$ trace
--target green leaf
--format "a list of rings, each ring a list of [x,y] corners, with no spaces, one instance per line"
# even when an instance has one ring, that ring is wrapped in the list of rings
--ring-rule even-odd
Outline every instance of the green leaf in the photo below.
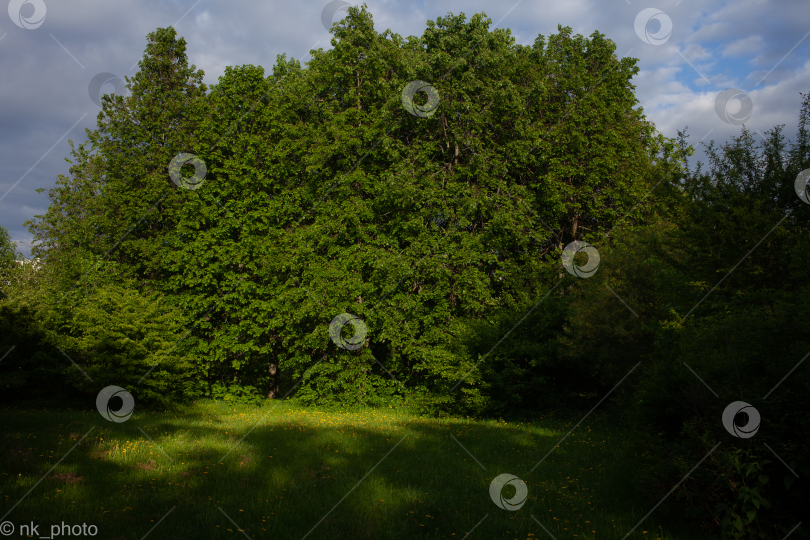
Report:
[[[750,510],[746,512],[746,515],[748,519],[748,523],[750,524],[754,519],[758,511],[754,510]],[[758,509],[758,504],[757,507]]]

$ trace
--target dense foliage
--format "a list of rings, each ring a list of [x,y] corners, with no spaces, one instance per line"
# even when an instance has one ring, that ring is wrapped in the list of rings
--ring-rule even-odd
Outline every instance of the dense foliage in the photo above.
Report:
[[[803,316],[808,315],[808,207],[794,194],[793,181],[810,163],[810,100],[805,96],[797,142],[786,143],[778,126],[758,146],[747,130],[723,148],[708,145],[709,169],[689,170],[687,136],[666,140],[646,119],[633,94],[636,59],[616,57],[614,44],[597,32],[587,39],[561,27],[559,33],[522,47],[504,30],[491,31],[485,15],[439,17],[418,37],[376,32],[366,8],[353,8],[334,32],[332,51],[315,50],[307,68],[281,55],[269,76],[258,66],[230,67],[211,89],[202,83],[203,73],[187,63],[185,42],[171,27],[153,32],[127,96],[107,96],[87,143],[73,148],[70,170],[50,193],[51,207],[29,224],[43,268],[18,271],[0,305],[1,349],[18,346],[0,368],[8,396],[60,390],[91,394],[110,383],[128,388],[140,403],[165,403],[203,397],[251,402],[290,395],[303,402],[337,406],[402,404],[435,414],[531,414],[543,410],[587,410],[608,395],[628,423],[627,442],[639,455],[638,484],[656,502],[708,456],[677,490],[680,510],[734,538],[784,536],[808,498],[810,439],[799,429],[810,380],[806,365],[792,370],[810,347]],[[718,421],[728,402],[747,401],[761,412],[764,426],[754,439],[733,439]],[[579,280],[563,270],[561,251],[575,239],[597,246],[602,261],[594,277]],[[330,337],[329,322],[344,312],[361,317],[369,331],[356,350],[344,350]],[[171,176],[192,177],[192,167],[169,164],[183,153],[196,156],[206,167],[205,179],[187,190]],[[426,81],[438,92],[429,102],[418,92],[413,104],[433,112],[417,116],[401,97],[410,81]]]
[[[16,243],[12,242],[11,238],[6,228],[0,227],[0,264],[5,268],[9,268],[14,261],[16,260],[17,256]]]
[[[626,414],[633,449],[639,457],[637,482],[655,499],[662,498],[702,460],[706,459],[678,489],[684,515],[721,528],[729,538],[781,538],[795,526],[810,501],[810,437],[804,429],[810,374],[804,361],[810,349],[810,333],[802,323],[810,308],[808,281],[810,208],[797,197],[793,184],[800,172],[810,167],[810,95],[804,96],[796,142],[786,144],[780,125],[765,133],[767,138],[757,145],[748,129],[721,148],[707,144],[708,171],[700,163],[668,193],[662,193],[660,215],[648,225],[622,237],[602,251],[604,262],[598,274],[570,293],[563,352],[572,362],[590,365],[602,382],[602,393],[631,372],[629,379],[617,390],[619,409]],[[732,438],[720,422],[724,409],[735,400],[749,403],[761,414],[761,427],[753,438]],[[613,295],[611,289],[635,311],[635,317]]]
[[[61,177],[48,213],[32,224],[40,255],[63,275],[79,281],[95,259],[110,260],[143,291],[159,293],[184,314],[196,385],[191,395],[250,398],[287,392],[303,376],[297,398],[322,403],[379,403],[411,396],[427,408],[463,406],[480,412],[493,404],[481,371],[472,371],[457,393],[450,391],[478,360],[459,344],[486,316],[513,311],[546,294],[560,276],[560,251],[569,241],[606,231],[628,215],[650,186],[675,172],[674,143],[657,136],[638,108],[629,79],[637,72],[634,59],[616,60],[614,45],[597,32],[589,40],[565,30],[530,47],[517,45],[506,31],[489,32],[485,17],[450,17],[431,22],[421,38],[376,33],[366,10],[355,10],[335,32],[332,51],[314,51],[308,70],[281,56],[268,78],[259,66],[230,67],[208,95],[200,71],[186,63],[185,44],[170,28],[151,33],[140,71],[129,81],[130,96],[105,96],[96,131],[88,133],[89,142],[74,150],[70,177]],[[370,331],[366,346],[352,352],[339,350],[328,336],[328,322],[345,311],[361,317]],[[402,90],[412,80],[432,81],[441,102],[435,115],[420,118],[402,107]],[[181,153],[197,155],[208,171],[197,190],[182,189],[170,180],[169,162]]]

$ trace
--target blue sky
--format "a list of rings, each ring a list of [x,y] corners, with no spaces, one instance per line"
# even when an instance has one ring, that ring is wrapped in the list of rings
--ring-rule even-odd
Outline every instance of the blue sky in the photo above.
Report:
[[[10,0],[7,12],[0,10],[0,221],[27,257],[32,239],[22,223],[48,208],[47,193],[37,194],[36,188],[52,188],[59,174],[67,174],[68,139],[83,143],[85,128],[94,128],[99,109],[88,96],[88,84],[98,74],[133,75],[145,47],[145,36],[156,28],[172,25],[187,39],[190,61],[205,72],[205,83],[214,84],[227,66],[253,64],[269,69],[282,52],[305,63],[311,48],[330,48],[330,36],[320,21],[326,1],[184,0],[102,2],[97,0]],[[640,72],[634,80],[640,105],[662,134],[674,138],[677,130],[689,125],[690,143],[705,137],[721,144],[740,132],[741,126],[724,122],[715,111],[716,96],[728,88],[740,89],[753,105],[745,126],[761,133],[781,123],[788,138],[795,137],[801,92],[810,92],[810,7],[805,0],[710,2],[691,0],[644,1],[636,0],[540,0],[408,2],[390,0],[366,2],[379,32],[388,28],[403,36],[422,35],[427,20],[448,14],[485,12],[499,28],[509,28],[518,43],[531,45],[538,35],[556,34],[558,24],[586,36],[597,30],[617,44],[617,55],[638,57]],[[652,7],[657,18],[645,18],[639,34],[635,22],[640,12]],[[671,32],[657,43],[655,37],[671,21]],[[726,110],[735,115],[741,103],[731,100]]]

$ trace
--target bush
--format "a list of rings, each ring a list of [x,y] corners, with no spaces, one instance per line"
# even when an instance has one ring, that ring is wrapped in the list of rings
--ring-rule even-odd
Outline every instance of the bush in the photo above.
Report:
[[[93,400],[100,390],[111,384],[129,389],[139,404],[167,405],[172,402],[195,397],[200,394],[193,382],[194,373],[187,354],[180,312],[157,295],[143,295],[134,283],[121,278],[114,263],[101,263],[98,259],[71,261],[71,266],[89,269],[82,275],[71,274],[57,261],[47,262],[38,270],[29,267],[19,268],[11,276],[7,297],[0,301],[0,355],[14,347],[0,367],[6,387],[5,397],[51,397],[55,394]]]
[[[100,286],[91,296],[81,298],[68,319],[62,320],[55,339],[92,381],[88,380],[79,370],[69,371],[69,380],[74,387],[89,392],[95,392],[109,385],[121,386],[130,391],[138,402],[159,404],[163,406],[195,396],[192,365],[187,356],[183,339],[182,317],[178,310],[156,295],[146,296],[133,287],[111,283]]]

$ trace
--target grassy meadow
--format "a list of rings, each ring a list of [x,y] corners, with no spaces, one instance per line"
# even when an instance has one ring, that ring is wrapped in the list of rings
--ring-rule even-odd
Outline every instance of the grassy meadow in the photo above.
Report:
[[[580,424],[538,467],[530,471],[580,419],[541,418],[518,423],[467,418],[436,419],[414,416],[393,409],[338,412],[312,409],[284,401],[257,407],[210,402],[173,412],[137,412],[126,423],[108,423],[95,410],[1,409],[0,420],[4,436],[0,445],[0,496],[5,520],[18,526],[13,535],[19,537],[19,523],[39,525],[39,536],[50,536],[51,525],[96,525],[98,539],[174,538],[328,539],[489,538],[529,539],[622,538],[651,510],[650,504],[635,500],[629,474],[634,462],[623,450],[622,433],[597,411]],[[489,497],[489,483],[500,473],[514,474],[528,485],[526,504],[516,512],[499,509]],[[639,525],[629,538],[670,540],[698,538],[672,518],[665,519],[666,502]],[[510,499],[515,489],[507,485],[501,494]]]

